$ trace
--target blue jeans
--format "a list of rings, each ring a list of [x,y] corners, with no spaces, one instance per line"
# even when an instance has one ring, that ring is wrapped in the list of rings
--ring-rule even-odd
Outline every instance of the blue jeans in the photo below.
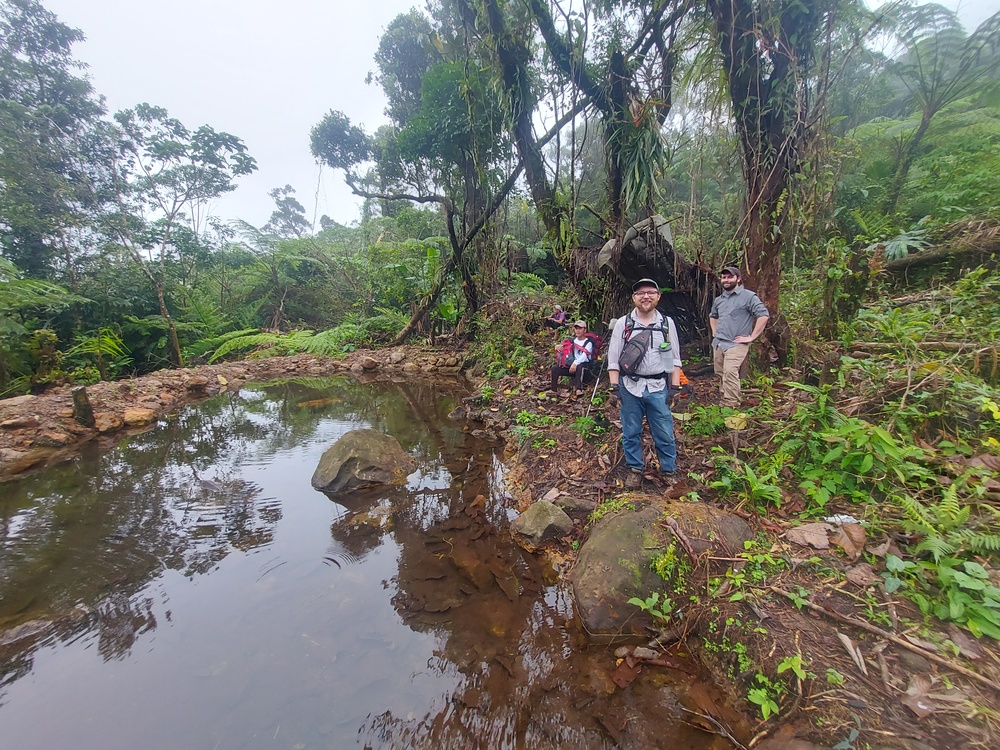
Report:
[[[644,467],[641,439],[643,416],[650,428],[659,462],[661,472],[671,473],[676,471],[676,460],[677,454],[673,426],[673,418],[666,401],[667,389],[655,392],[644,389],[642,398],[635,397],[622,385],[619,390],[620,410],[623,438],[623,446],[626,462],[630,469],[641,471]]]

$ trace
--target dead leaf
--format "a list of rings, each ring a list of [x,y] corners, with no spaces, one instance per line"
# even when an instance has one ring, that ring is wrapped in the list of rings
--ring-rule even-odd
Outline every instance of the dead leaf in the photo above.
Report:
[[[918,639],[908,634],[904,633],[902,637],[915,646],[929,652],[934,653],[938,651],[938,647],[934,643]]]
[[[953,624],[950,624],[948,630],[949,636],[952,641],[959,649],[963,656],[972,660],[977,660],[983,658],[984,654],[974,639],[970,638],[967,633]]]
[[[220,385],[224,386],[228,385],[228,381],[223,375],[219,374],[218,373],[217,378],[217,379]]]
[[[845,553],[849,559],[854,560],[860,556],[864,548],[866,535],[863,527],[859,524],[849,524],[840,525],[830,536],[830,542],[844,550]]]
[[[619,662],[617,667],[612,675],[612,680],[622,689],[626,688],[638,677],[641,672],[641,666],[638,662],[631,666],[628,659],[624,659]]]
[[[923,718],[930,714],[934,711],[935,707],[932,702],[927,699],[925,695],[911,695],[907,694],[901,699],[901,703],[908,708],[919,718]]]
[[[849,637],[838,631],[837,636],[854,663],[859,669],[866,677],[868,673],[864,659],[860,651]]]
[[[989,454],[982,454],[976,456],[969,460],[968,464],[973,467],[980,467],[988,469],[995,472],[1000,472],[1000,457]]]
[[[893,540],[887,537],[881,544],[867,547],[867,551],[871,554],[880,558],[884,558],[889,554],[902,558],[902,553]]]
[[[876,574],[870,564],[866,562],[862,562],[849,569],[846,573],[847,580],[860,587],[866,587],[881,580],[881,577]]]
[[[834,527],[829,524],[820,522],[806,524],[787,530],[784,535],[787,540],[793,543],[818,549],[829,549],[829,532],[833,531]]]
[[[952,688],[944,692],[930,692],[938,679],[930,674],[918,673],[911,676],[906,694],[900,701],[913,712],[919,718],[923,718],[937,710],[947,710],[952,709],[968,700],[968,696],[960,690]]]

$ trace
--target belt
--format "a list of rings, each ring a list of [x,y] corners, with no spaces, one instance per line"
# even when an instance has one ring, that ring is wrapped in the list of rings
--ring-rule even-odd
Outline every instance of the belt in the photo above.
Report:
[[[665,379],[669,376],[665,371],[661,371],[661,372],[653,374],[647,375],[627,375],[623,374],[622,376],[630,379],[634,381],[641,379]]]

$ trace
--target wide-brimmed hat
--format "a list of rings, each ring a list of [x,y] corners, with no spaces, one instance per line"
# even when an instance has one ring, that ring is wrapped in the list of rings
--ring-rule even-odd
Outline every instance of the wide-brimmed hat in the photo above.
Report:
[[[652,286],[658,291],[660,290],[659,284],[655,281],[649,278],[642,278],[635,282],[632,286],[632,291],[635,292],[641,287]]]

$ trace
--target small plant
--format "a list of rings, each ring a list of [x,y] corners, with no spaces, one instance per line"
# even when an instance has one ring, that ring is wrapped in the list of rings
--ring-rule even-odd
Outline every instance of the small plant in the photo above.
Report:
[[[670,614],[673,609],[673,603],[671,599],[664,597],[661,603],[659,593],[655,592],[645,599],[634,597],[628,600],[628,603],[638,607],[644,612],[649,614],[656,620],[667,622],[670,620]]]
[[[520,426],[526,426],[534,428],[543,428],[556,425],[561,421],[560,417],[552,415],[538,414],[534,414],[525,410],[521,410],[515,417],[515,423]]]
[[[519,446],[524,445],[532,436],[534,432],[531,428],[521,425],[517,425],[510,428],[510,434],[517,442]]]
[[[734,410],[714,405],[694,406],[690,409],[691,419],[685,423],[684,430],[688,434],[706,437],[725,433],[727,430],[725,418],[733,414]]]
[[[778,713],[780,709],[776,699],[780,696],[780,690],[765,676],[759,672],[755,676],[757,687],[748,688],[747,698],[750,702],[758,706],[762,716],[765,721]]]
[[[761,462],[766,472],[759,475],[748,463],[735,460],[728,456],[717,456],[718,478],[710,483],[711,487],[721,490],[723,494],[734,494],[743,502],[747,501],[759,508],[770,506],[780,507],[782,500],[782,492],[777,484],[778,474],[788,457],[779,452],[776,456]]]
[[[790,670],[800,680],[804,680],[808,678],[814,678],[815,675],[806,671],[803,659],[800,652],[790,656],[786,656],[777,667],[776,672],[780,674]]]
[[[833,668],[827,668],[826,673],[826,677],[827,683],[831,685],[840,686],[844,684],[845,680],[844,676],[840,672]]]
[[[593,439],[605,433],[606,428],[598,424],[594,417],[588,415],[577,417],[571,428],[575,432],[583,439]]]

